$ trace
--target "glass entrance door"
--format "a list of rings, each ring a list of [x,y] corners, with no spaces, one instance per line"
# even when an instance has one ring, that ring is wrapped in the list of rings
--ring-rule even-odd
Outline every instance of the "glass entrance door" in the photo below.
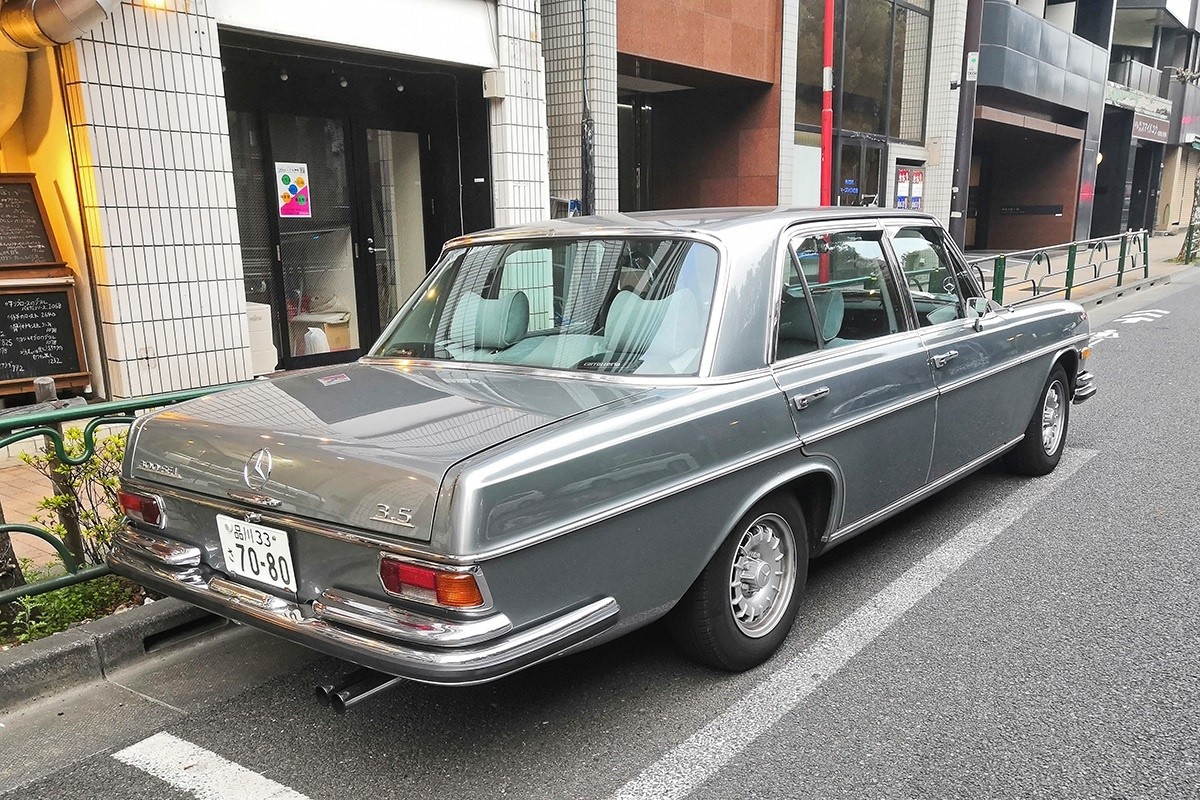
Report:
[[[881,205],[880,199],[883,188],[883,166],[886,162],[882,144],[876,142],[851,139],[842,139],[839,150],[837,193],[837,201],[839,205],[863,206],[874,206]]]
[[[360,321],[355,263],[350,169],[344,120],[313,116],[270,114],[267,119],[272,164],[270,169],[278,229],[277,253],[287,323],[281,342],[285,364],[290,368],[342,361],[360,348]]]
[[[366,127],[366,172],[367,192],[363,236],[364,269],[374,275],[376,295],[372,310],[375,316],[372,335],[377,335],[426,276],[424,193],[422,183],[420,134]]]

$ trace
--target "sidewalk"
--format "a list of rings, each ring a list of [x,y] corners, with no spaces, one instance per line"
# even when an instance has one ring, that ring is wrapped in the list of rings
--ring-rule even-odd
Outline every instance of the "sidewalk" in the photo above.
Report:
[[[52,489],[48,480],[31,467],[20,462],[17,446],[0,452],[0,502],[6,523],[26,523],[32,521],[39,499],[51,495]],[[1183,236],[1152,236],[1149,240],[1150,275],[1152,279],[1160,279],[1185,269],[1198,268],[1171,262],[1182,247]],[[27,559],[40,566],[57,561],[57,555],[49,545],[37,538],[23,534],[14,534],[12,540],[18,558]],[[1117,281],[1115,277],[1075,289],[1072,294],[1072,300],[1081,301],[1115,289]],[[1004,300],[1010,302],[1030,297],[1033,292],[1027,287],[1010,287]],[[1141,268],[1125,273],[1123,286],[1131,287],[1144,279]],[[1018,262],[1008,264],[1009,281],[1025,273],[1025,264]],[[1065,269],[1065,250],[1052,254],[1054,270]],[[1037,280],[1046,274],[1045,265],[1030,270],[1030,279]],[[1080,257],[1076,273],[1081,276],[1092,267],[1086,264],[1086,257]],[[969,259],[978,258],[987,254],[981,253],[967,253]],[[1044,291],[1054,288],[1048,280],[1043,286]],[[31,442],[23,442],[24,449],[29,451]],[[1063,296],[1059,293],[1048,297],[1059,299]]]

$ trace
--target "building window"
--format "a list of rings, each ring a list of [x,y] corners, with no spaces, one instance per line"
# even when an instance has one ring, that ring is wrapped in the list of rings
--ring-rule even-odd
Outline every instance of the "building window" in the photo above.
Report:
[[[834,123],[838,130],[885,136],[890,139],[918,143],[923,141],[929,54],[930,17],[929,0],[835,0],[835,93],[840,95]],[[820,126],[824,0],[801,0],[797,54],[796,127]]]

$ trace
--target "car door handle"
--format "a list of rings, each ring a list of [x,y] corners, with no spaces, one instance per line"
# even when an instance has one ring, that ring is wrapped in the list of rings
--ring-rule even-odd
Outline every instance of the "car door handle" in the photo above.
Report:
[[[944,353],[936,354],[931,357],[930,361],[934,367],[939,369],[945,367],[949,362],[958,357],[959,353],[957,350],[951,350]]]
[[[812,402],[828,395],[830,391],[828,387],[823,386],[810,393],[793,395],[792,404],[796,410],[800,411],[806,409]]]

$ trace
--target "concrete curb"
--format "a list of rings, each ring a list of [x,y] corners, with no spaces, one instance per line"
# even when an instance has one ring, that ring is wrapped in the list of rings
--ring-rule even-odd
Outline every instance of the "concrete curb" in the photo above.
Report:
[[[165,644],[225,624],[222,618],[172,597],[147,604],[0,653],[0,710],[29,702],[74,685],[104,678],[108,671],[138,659]]]
[[[1164,275],[1154,276],[1120,286],[1104,290],[1095,294],[1076,299],[1077,303],[1085,308],[1096,308],[1107,301],[1119,299],[1148,288],[1159,285],[1171,284],[1171,274]]]

